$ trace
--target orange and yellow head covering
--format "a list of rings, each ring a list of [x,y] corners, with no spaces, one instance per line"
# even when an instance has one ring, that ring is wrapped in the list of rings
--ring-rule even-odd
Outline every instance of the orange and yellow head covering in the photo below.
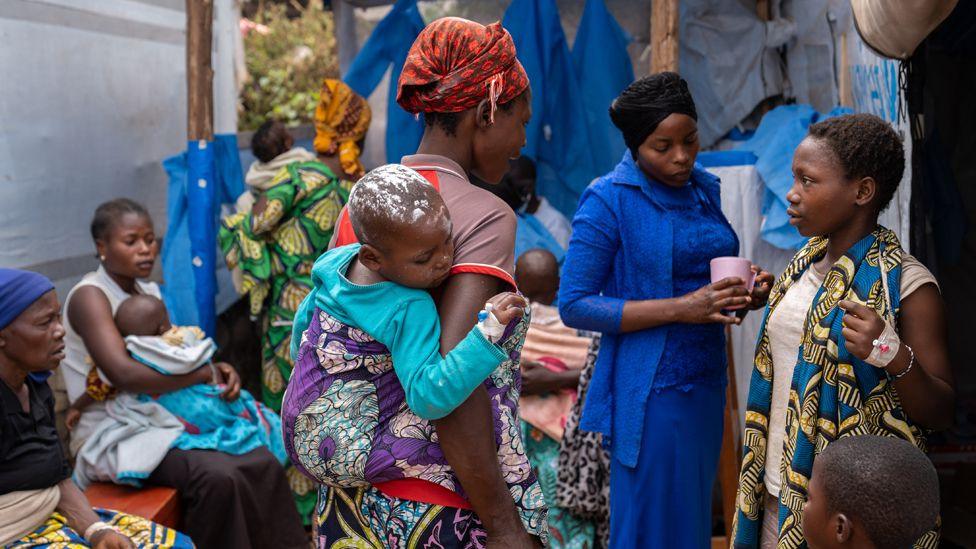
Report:
[[[361,150],[358,144],[366,135],[371,119],[371,110],[366,100],[341,81],[334,79],[325,79],[320,94],[320,99],[316,108],[315,119],[316,132],[314,142],[316,152],[330,156],[338,154],[341,165],[345,175],[357,179],[363,175],[365,169],[360,161]]]

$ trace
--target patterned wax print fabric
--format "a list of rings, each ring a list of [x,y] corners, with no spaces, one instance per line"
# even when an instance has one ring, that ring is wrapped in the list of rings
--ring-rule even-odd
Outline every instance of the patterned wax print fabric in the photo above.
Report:
[[[304,473],[324,485],[320,492],[319,535],[320,546],[328,547],[342,540],[369,539],[381,532],[390,514],[405,506],[415,510],[422,508],[424,516],[433,507],[386,496],[372,488],[363,493],[354,489],[407,479],[420,479],[450,493],[464,496],[463,489],[440,448],[433,425],[414,414],[407,406],[403,390],[394,370],[388,349],[367,334],[316,308],[302,337],[296,361],[299,374],[314,376],[299,395],[288,395],[288,407],[284,429],[289,454]],[[502,347],[510,358],[496,369],[484,383],[491,401],[500,468],[527,531],[545,540],[548,534],[544,496],[525,453],[517,412],[520,381],[519,360],[529,319],[523,319],[503,340]],[[349,497],[369,495],[365,516],[376,515],[376,522],[347,523],[348,505],[323,505],[322,500]],[[426,524],[411,524],[401,525],[412,536]],[[333,487],[353,490],[332,491]],[[398,541],[391,546],[403,547]],[[447,508],[462,514],[460,509]]]
[[[557,490],[557,476],[560,446],[560,442],[552,438],[526,422],[522,420],[522,437],[526,451],[549,507],[548,523],[549,527],[549,549],[592,549],[597,547],[597,528],[594,522],[577,516],[567,509],[555,505]]]
[[[411,113],[436,112],[448,113],[465,111],[487,98],[491,103],[493,116],[496,105],[507,103],[527,89],[529,81],[525,71],[516,56],[515,45],[509,33],[498,22],[485,26],[475,22],[449,16],[433,22],[420,33],[410,50],[399,79],[397,101],[402,108]]]
[[[334,79],[324,79],[320,94],[320,99],[315,112],[315,122],[316,132],[313,144],[316,152],[330,156],[338,154],[344,175],[356,180],[364,174],[364,168],[360,160],[361,150],[359,144],[365,137],[371,121],[371,110],[366,100],[341,81]]]
[[[143,518],[116,511],[94,508],[99,520],[108,524],[130,538],[137,547],[144,549],[193,549],[194,545],[189,537],[177,531],[155,523]],[[55,512],[46,522],[24,537],[7,545],[3,549],[86,549],[92,547],[80,534],[67,525],[66,517]]]
[[[925,433],[910,421],[902,408],[888,373],[855,357],[847,350],[842,333],[844,312],[836,305],[843,299],[866,305],[891,322],[898,317],[903,252],[896,234],[880,225],[873,232],[854,245],[831,267],[809,309],[791,385],[782,465],[782,485],[779,502],[779,549],[806,548],[802,527],[802,519],[815,457],[831,442],[841,437],[869,434],[902,438],[925,450]],[[733,540],[736,548],[759,547],[762,528],[765,492],[764,474],[773,378],[771,347],[765,325],[788,289],[813,264],[825,256],[828,241],[825,237],[813,238],[796,255],[774,285],[760,333],[748,402]],[[915,543],[915,548],[934,548],[938,546],[939,534],[931,530]]]
[[[230,269],[240,266],[243,276],[242,292],[249,295],[251,315],[262,315],[262,401],[273,411],[280,411],[282,397],[293,367],[289,350],[294,313],[311,288],[310,270],[316,258],[327,250],[338,214],[347,201],[353,183],[339,178],[324,164],[314,161],[291,164],[280,171],[273,184],[260,195],[267,200],[266,207],[260,213],[244,212],[225,218],[219,230],[219,244]],[[314,486],[290,466],[287,471],[303,519],[310,516],[315,504]]]

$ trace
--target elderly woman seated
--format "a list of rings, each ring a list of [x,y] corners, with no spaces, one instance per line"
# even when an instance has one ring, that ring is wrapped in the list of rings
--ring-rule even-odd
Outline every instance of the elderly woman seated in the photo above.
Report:
[[[59,303],[52,283],[43,276],[27,271],[0,268],[0,420],[0,546],[9,548],[48,547],[115,549],[134,547],[193,547],[192,542],[184,535],[139,517],[92,508],[87,499],[71,479],[71,471],[55,428],[53,396],[45,381],[47,372],[57,367],[64,356],[64,334]]]

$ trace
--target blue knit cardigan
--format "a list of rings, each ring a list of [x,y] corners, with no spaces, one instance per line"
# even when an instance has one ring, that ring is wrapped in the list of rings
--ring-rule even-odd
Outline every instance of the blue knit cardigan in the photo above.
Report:
[[[665,210],[656,198],[654,186],[627,152],[613,171],[593,182],[584,192],[573,221],[573,233],[565,260],[559,294],[559,311],[564,323],[575,328],[601,332],[603,340],[584,408],[581,426],[583,430],[598,432],[609,438],[613,458],[630,467],[636,466],[643,430],[644,409],[662,354],[669,329],[668,325],[630,333],[619,332],[625,301],[672,298],[673,294],[672,271],[673,230]],[[691,174],[691,183],[703,201],[719,218],[728,223],[721,211],[719,179],[696,164]],[[740,244],[736,237],[736,254]]]

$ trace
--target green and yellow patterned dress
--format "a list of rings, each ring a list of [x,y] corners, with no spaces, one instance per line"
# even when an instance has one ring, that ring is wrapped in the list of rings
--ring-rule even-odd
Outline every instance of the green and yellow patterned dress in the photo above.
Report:
[[[325,165],[317,161],[292,163],[281,170],[261,194],[267,204],[261,213],[244,212],[225,218],[219,232],[219,243],[229,268],[239,268],[243,278],[241,293],[249,295],[251,315],[262,317],[262,400],[271,410],[280,411],[282,397],[293,367],[289,351],[294,313],[311,288],[310,272],[314,261],[327,250],[339,212],[347,201],[353,183],[339,178]],[[310,482],[290,466],[287,472],[302,516],[307,520],[315,504],[315,491]]]

